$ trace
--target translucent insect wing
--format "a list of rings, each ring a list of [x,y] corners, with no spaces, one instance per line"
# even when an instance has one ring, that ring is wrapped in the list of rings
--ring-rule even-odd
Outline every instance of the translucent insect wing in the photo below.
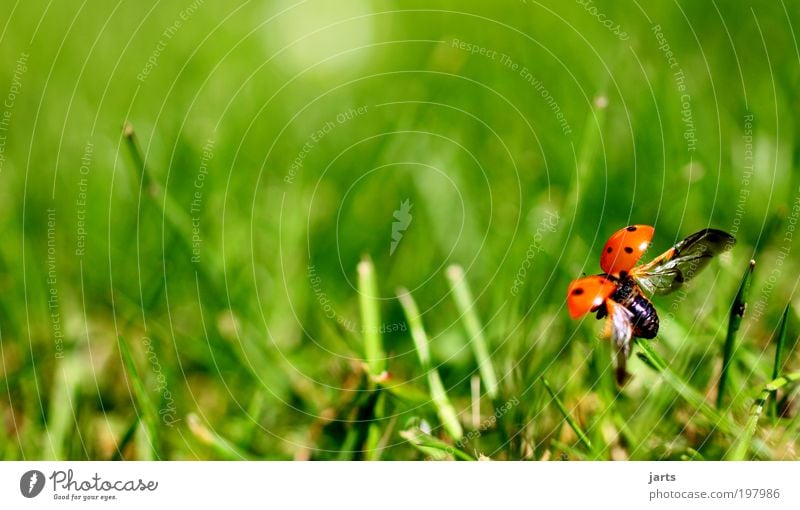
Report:
[[[672,249],[638,271],[632,274],[640,286],[648,292],[662,295],[675,291],[705,268],[714,257],[732,248],[736,241],[734,237],[723,231],[715,229],[705,229],[689,236],[675,245]]]
[[[609,316],[607,326],[607,332],[614,347],[614,361],[616,372],[617,383],[621,385],[625,382],[628,376],[626,369],[626,364],[631,352],[631,343],[633,332],[632,313],[620,304],[611,301],[608,303],[609,311]]]

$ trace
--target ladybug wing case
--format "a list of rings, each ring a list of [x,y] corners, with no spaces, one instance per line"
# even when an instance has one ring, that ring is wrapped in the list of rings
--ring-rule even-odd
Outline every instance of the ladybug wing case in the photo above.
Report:
[[[600,263],[602,269],[606,274],[617,275],[623,272],[630,272],[639,260],[647,250],[654,235],[654,228],[647,225],[631,225],[616,232],[610,237],[604,246],[601,254]]]
[[[587,313],[597,310],[613,294],[616,289],[616,284],[608,279],[603,275],[596,275],[575,280],[570,284],[567,294],[567,304],[569,312],[572,318],[576,319]]]
[[[631,351],[631,341],[633,334],[633,313],[622,305],[609,298],[616,289],[616,284],[608,279],[603,275],[597,275],[579,279],[572,282],[568,290],[567,303],[570,314],[573,318],[578,318],[585,314],[599,309],[604,306],[608,316],[605,327],[604,336],[612,340],[615,349],[614,362],[616,369],[618,384],[622,385],[628,376],[625,366]]]

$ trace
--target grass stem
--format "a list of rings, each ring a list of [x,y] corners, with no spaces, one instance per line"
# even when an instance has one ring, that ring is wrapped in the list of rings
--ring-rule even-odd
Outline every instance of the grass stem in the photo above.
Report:
[[[552,399],[567,422],[576,434],[581,442],[590,450],[592,449],[591,441],[571,415],[552,388],[547,379],[542,378],[543,385],[545,386]]]
[[[160,450],[158,429],[159,419],[157,410],[147,391],[146,386],[137,368],[130,348],[126,340],[121,335],[119,338],[119,346],[125,368],[131,384],[134,398],[136,402],[136,411],[139,413],[144,432],[147,436],[147,443],[150,448],[150,457],[154,460],[165,458]]]
[[[782,368],[782,352],[784,347],[789,313],[789,306],[788,303],[783,313],[776,338],[776,348],[772,374],[772,380],[776,380],[779,376]],[[773,398],[770,408],[771,416],[773,420],[777,418],[777,398]]]
[[[713,427],[726,434],[737,437],[744,433],[744,430],[727,416],[722,414],[715,408],[707,403],[703,395],[695,390],[668,368],[666,363],[651,346],[648,340],[636,338],[635,341],[643,356],[647,358],[647,364],[660,374],[666,383],[691,406],[710,422]],[[767,447],[760,443],[755,445],[760,452],[767,452]]]
[[[494,400],[498,394],[498,381],[494,370],[481,323],[475,310],[473,297],[468,284],[462,266],[452,265],[446,269],[447,278],[450,284],[454,299],[462,320],[478,365],[479,371],[488,395]]]
[[[358,280],[359,300],[362,323],[362,334],[366,362],[370,375],[374,378],[380,377],[385,369],[385,358],[380,329],[380,315],[378,298],[377,281],[374,265],[369,257],[364,257],[358,265]]]
[[[432,400],[444,427],[453,440],[458,441],[463,437],[463,431],[456,412],[449,399],[437,369],[431,365],[431,358],[429,350],[429,340],[423,325],[419,310],[411,294],[406,289],[399,289],[397,295],[406,316],[422,369],[425,371]]]
[[[775,379],[768,383],[756,398],[750,409],[750,414],[744,430],[732,448],[725,460],[744,460],[750,448],[761,415],[764,407],[771,394],[774,394],[777,390],[786,385],[800,380],[800,372],[794,372]]]
[[[736,350],[736,337],[746,310],[747,299],[752,275],[755,265],[755,260],[751,260],[743,276],[735,298],[730,311],[728,327],[725,343],[723,349],[723,362],[718,387],[716,403],[717,410],[722,407],[724,400],[728,375]]]
[[[222,459],[231,460],[249,460],[250,456],[237,447],[231,442],[212,430],[202,422],[199,416],[194,413],[187,414],[187,425],[194,436],[204,444],[212,448]]]

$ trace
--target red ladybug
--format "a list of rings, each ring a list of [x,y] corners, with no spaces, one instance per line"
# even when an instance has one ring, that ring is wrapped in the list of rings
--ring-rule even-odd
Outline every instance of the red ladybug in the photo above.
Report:
[[[723,231],[715,229],[704,229],[689,236],[650,262],[639,266],[634,266],[648,249],[654,233],[654,228],[646,225],[632,225],[618,231],[611,236],[605,245],[599,262],[604,273],[575,280],[568,286],[567,297],[568,310],[572,318],[576,319],[590,312],[596,312],[598,320],[608,316],[603,335],[613,340],[616,350],[615,361],[617,381],[621,386],[628,377],[625,366],[631,350],[632,337],[651,339],[658,335],[659,319],[655,308],[646,295],[667,294],[679,288],[704,268],[713,257],[732,248],[736,241],[734,237]]]

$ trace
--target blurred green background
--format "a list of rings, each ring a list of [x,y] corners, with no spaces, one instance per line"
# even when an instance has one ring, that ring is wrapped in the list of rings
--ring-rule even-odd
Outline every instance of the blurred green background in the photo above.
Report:
[[[36,0],[0,4],[0,148],[0,375],[0,455],[6,459],[376,459],[487,457],[494,459],[632,459],[727,458],[744,431],[752,400],[772,377],[774,341],[784,308],[790,307],[780,373],[797,370],[798,265],[794,232],[800,210],[798,2],[533,2],[358,1],[328,2],[47,2]],[[598,254],[608,235],[631,222],[656,226],[655,251],[709,225],[734,233],[739,243],[680,294],[656,299],[663,331],[651,345],[669,366],[673,379],[632,357],[633,380],[621,391],[613,383],[610,352],[593,317],[571,322],[563,304],[569,281],[599,271]],[[780,407],[761,419],[746,458],[796,459],[799,424],[790,385],[778,393]],[[758,262],[731,364],[723,407],[714,410],[730,305],[750,257]],[[414,341],[396,289],[407,288],[418,306],[430,349],[430,362]],[[457,303],[445,272],[460,265],[471,290],[467,315]],[[474,344],[484,338],[498,390],[480,379]],[[541,380],[545,377],[564,406],[563,413]]]

